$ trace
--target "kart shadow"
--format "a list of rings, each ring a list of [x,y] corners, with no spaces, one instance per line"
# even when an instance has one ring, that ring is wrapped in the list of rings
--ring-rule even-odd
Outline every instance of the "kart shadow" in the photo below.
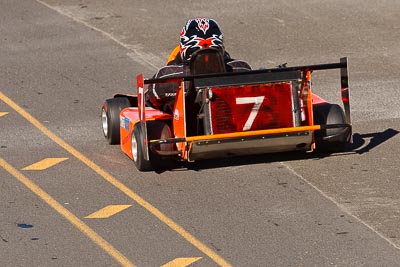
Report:
[[[374,148],[378,146],[397,135],[400,132],[391,128],[389,128],[381,132],[362,134],[357,133],[353,135],[353,151],[358,154],[363,154],[369,152]]]
[[[289,161],[309,159],[316,158],[321,158],[312,153],[298,152],[283,152],[281,153],[276,153],[257,155],[243,156],[213,159],[199,161],[192,163],[187,163],[183,166],[189,170],[198,171],[207,169],[211,169],[225,167],[241,166],[258,164],[278,162],[285,162]]]
[[[397,135],[399,131],[389,128],[381,132],[369,133],[363,134],[357,133],[353,134],[353,143],[347,147],[344,152],[336,153],[324,153],[316,151],[312,153],[300,152],[286,152],[269,154],[246,156],[222,158],[197,161],[192,163],[184,163],[180,166],[176,166],[173,171],[183,168],[187,170],[199,171],[201,170],[244,165],[248,165],[278,162],[287,162],[300,160],[321,159],[326,157],[351,154],[364,154],[369,152],[383,143]]]

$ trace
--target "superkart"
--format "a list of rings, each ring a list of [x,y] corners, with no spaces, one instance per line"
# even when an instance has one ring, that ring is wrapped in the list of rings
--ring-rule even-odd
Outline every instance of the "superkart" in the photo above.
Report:
[[[266,69],[234,73],[226,73],[222,55],[214,49],[202,49],[193,54],[190,63],[190,75],[159,79],[144,79],[143,73],[137,76],[137,95],[117,94],[104,102],[101,113],[103,133],[109,144],[119,144],[123,152],[133,160],[138,170],[143,171],[171,168],[173,161],[184,161],[189,162],[205,159],[293,151],[303,151],[310,152],[317,150],[331,153],[345,150],[346,146],[352,142],[348,78],[348,58],[342,58],[336,63]],[[340,69],[340,90],[342,105],[329,103],[313,93],[311,86],[311,76],[314,71]],[[171,112],[165,112],[145,106],[145,86],[158,83],[177,83],[175,101]]]

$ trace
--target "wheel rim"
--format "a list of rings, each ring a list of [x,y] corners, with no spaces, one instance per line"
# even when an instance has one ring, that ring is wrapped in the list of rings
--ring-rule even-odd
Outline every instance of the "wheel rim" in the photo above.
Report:
[[[103,108],[102,110],[102,122],[103,132],[105,137],[108,137],[108,120],[106,112]]]
[[[131,145],[131,150],[134,162],[138,161],[137,160],[138,152],[138,148],[136,139],[133,133],[132,132]]]

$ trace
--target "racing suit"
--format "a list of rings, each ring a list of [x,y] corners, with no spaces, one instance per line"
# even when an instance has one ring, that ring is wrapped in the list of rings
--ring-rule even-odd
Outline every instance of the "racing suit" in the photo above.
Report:
[[[146,104],[154,108],[162,110],[167,112],[171,110],[171,106],[174,102],[176,93],[176,89],[179,85],[175,83],[165,83],[161,84],[150,84],[146,92]],[[189,68],[188,64],[184,64],[180,56],[178,55],[165,66],[159,69],[153,78],[165,78],[172,77],[185,74],[188,75],[189,73]],[[224,54],[224,60],[227,73],[228,72],[233,72],[250,71],[251,69],[250,65],[246,61],[232,59],[226,51]]]

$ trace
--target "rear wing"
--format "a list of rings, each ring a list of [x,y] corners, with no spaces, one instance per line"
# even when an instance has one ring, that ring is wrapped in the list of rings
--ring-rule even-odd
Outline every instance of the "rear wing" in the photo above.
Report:
[[[292,80],[296,78],[300,71],[303,75],[303,79],[306,78],[307,74],[319,70],[340,69],[341,97],[344,107],[346,119],[346,123],[351,124],[350,111],[350,97],[348,75],[348,57],[342,57],[338,63],[334,63],[310,65],[267,69],[239,72],[192,75],[181,75],[173,77],[163,78],[143,79],[143,75],[142,77],[143,85],[161,83],[180,83],[183,81],[190,81],[194,82],[195,87],[227,86],[236,85],[241,85],[274,82]]]

